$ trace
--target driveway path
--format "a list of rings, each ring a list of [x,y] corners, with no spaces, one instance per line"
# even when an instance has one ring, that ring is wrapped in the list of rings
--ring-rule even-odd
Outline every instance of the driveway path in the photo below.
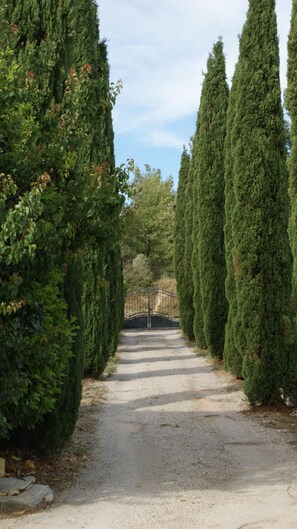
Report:
[[[164,331],[130,331],[125,333],[120,348],[121,358],[116,375],[105,383],[108,389],[107,398],[95,415],[98,422],[91,459],[77,483],[69,490],[48,510],[16,519],[0,520],[0,529],[253,529],[297,529],[297,465],[295,444],[296,438],[292,433],[266,426],[262,419],[249,413],[243,394],[235,380],[225,372],[213,370],[209,362],[202,357],[196,356],[192,348],[186,345],[176,330]]]

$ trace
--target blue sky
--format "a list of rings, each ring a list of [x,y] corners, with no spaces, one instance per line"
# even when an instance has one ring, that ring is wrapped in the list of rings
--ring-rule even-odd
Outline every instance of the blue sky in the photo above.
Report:
[[[248,6],[248,0],[99,0],[100,38],[107,39],[112,82],[122,79],[123,87],[113,112],[115,136],[116,161],[118,165],[131,157],[142,170],[145,163],[160,169],[164,178],[172,174],[176,186],[183,145],[187,145],[194,132],[203,76],[208,56],[219,36],[223,37],[225,49],[228,81],[231,81],[238,54],[238,36],[241,32]],[[292,0],[277,0],[277,9],[281,62],[281,82],[284,89],[286,82],[286,50]]]

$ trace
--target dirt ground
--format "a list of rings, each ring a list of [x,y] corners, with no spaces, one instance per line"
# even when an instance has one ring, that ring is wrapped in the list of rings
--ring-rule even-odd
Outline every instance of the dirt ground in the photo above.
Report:
[[[79,474],[72,473],[66,487],[56,487],[56,500],[50,508],[26,516],[0,519],[0,529],[260,529],[297,529],[297,413],[286,409],[250,411],[243,395],[240,383],[202,356],[197,356],[193,348],[187,345],[176,330],[164,331],[129,331],[123,336],[120,348],[120,361],[116,375],[104,381],[87,384],[81,417],[74,436],[78,454],[83,454],[79,467]]]

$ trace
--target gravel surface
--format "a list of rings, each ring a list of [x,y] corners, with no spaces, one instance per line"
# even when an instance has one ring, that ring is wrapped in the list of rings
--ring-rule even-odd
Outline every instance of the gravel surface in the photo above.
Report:
[[[238,381],[222,371],[216,370],[208,360],[195,354],[193,348],[185,344],[177,330],[165,331],[128,331],[122,338],[120,349],[120,361],[116,375],[103,383],[107,389],[106,400],[93,410],[94,427],[90,457],[78,480],[58,497],[54,505],[45,511],[17,518],[0,519],[0,529],[263,529],[297,529],[297,495],[296,436],[294,431],[286,429],[273,412],[250,413]]]

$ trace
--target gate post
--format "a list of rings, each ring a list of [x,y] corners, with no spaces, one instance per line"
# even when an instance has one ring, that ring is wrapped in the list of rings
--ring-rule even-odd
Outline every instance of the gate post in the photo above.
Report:
[[[147,292],[148,308],[147,325],[147,329],[151,329],[151,312],[150,299],[150,295],[151,291],[150,287],[148,287]]]

